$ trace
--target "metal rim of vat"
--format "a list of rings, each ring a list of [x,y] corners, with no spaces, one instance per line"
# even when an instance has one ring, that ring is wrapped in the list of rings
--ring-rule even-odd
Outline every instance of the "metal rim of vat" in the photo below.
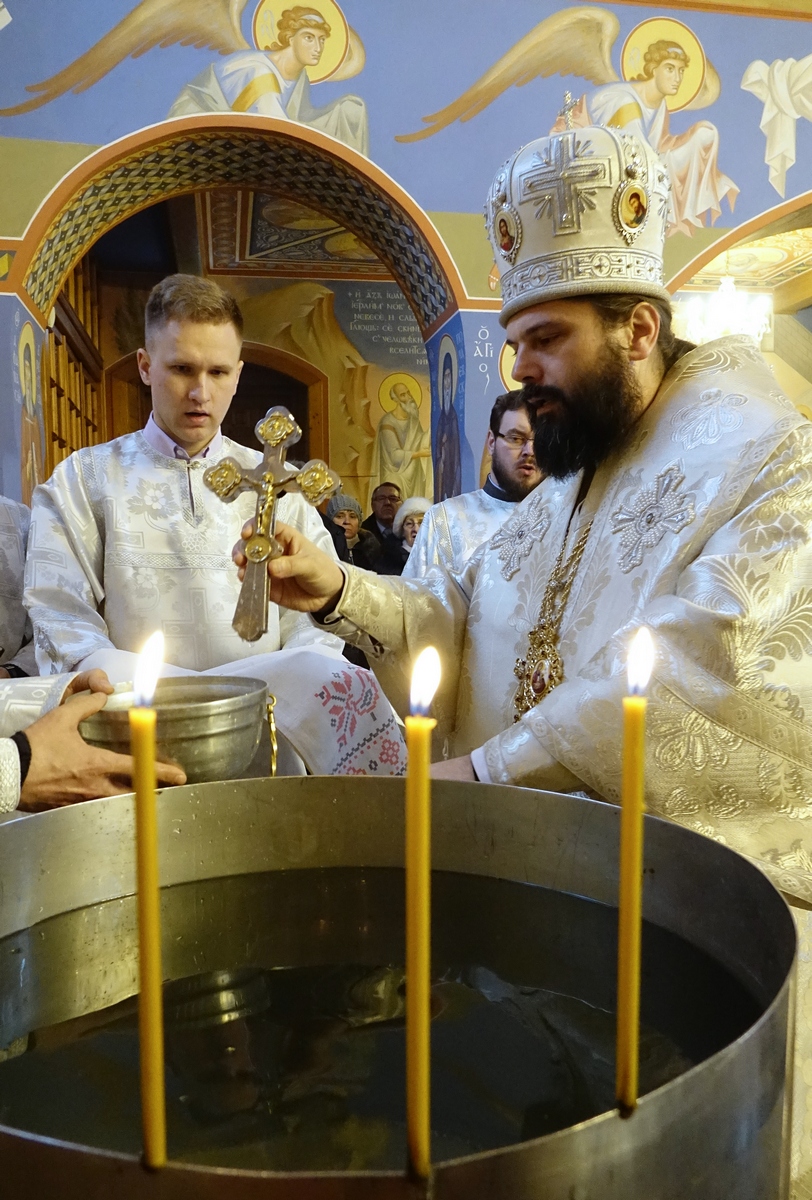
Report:
[[[780,1200],[787,1192],[780,1159],[785,1106],[787,1029],[792,996],[795,935],[791,914],[770,881],[745,859],[701,835],[647,816],[645,918],[689,940],[727,967],[765,1006],[762,1015],[740,1038],[646,1097],[628,1121],[612,1111],[544,1137],[436,1165],[430,1193],[443,1200],[508,1197],[512,1200],[729,1200]],[[402,866],[402,780],[290,778],[195,785],[163,792],[159,809],[162,885],[306,866]],[[616,904],[618,809],[598,802],[518,788],[444,783],[434,785],[433,868],[541,884]],[[18,1200],[59,1193],[64,1199],[215,1200],[348,1200],[421,1195],[420,1186],[398,1173],[284,1174],[204,1168],[172,1162],[162,1172],[148,1173],[136,1158],[42,1138],[0,1126],[0,1176]],[[133,893],[132,845],[133,801],[128,795],[34,816],[17,816],[0,823],[0,938],[62,912]]]

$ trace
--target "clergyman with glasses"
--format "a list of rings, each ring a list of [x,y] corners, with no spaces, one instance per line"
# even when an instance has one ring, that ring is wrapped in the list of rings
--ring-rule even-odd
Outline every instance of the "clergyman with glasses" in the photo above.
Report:
[[[445,500],[431,507],[426,514],[402,574],[403,578],[421,578],[433,566],[440,565],[450,572],[460,573],[479,545],[488,540],[511,514],[516,504],[525,498],[541,481],[542,475],[535,458],[531,415],[520,391],[513,391],[498,397],[491,411],[487,444],[492,466],[483,487]]]

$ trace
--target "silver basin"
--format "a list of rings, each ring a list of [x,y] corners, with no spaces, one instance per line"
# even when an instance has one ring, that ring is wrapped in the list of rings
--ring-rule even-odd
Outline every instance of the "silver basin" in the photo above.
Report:
[[[157,752],[160,760],[179,763],[185,770],[189,784],[237,778],[245,773],[259,746],[265,717],[267,689],[263,680],[226,676],[189,676],[160,679],[157,685],[154,703],[157,714]],[[80,728],[83,738],[91,745],[124,754],[130,753],[129,710],[133,706],[134,695],[130,683],[118,686],[102,710],[82,722]]]

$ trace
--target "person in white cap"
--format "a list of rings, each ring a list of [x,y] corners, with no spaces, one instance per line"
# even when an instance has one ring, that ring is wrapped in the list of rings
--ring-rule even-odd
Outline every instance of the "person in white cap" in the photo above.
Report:
[[[733,336],[694,348],[673,338],[661,256],[669,193],[665,169],[650,147],[612,128],[592,127],[555,133],[524,146],[499,170],[487,200],[486,218],[497,259],[503,264],[501,321],[516,355],[514,374],[534,412],[536,459],[546,477],[456,578],[435,569],[427,580],[383,580],[330,562],[292,530],[284,533],[288,554],[270,564],[271,594],[278,602],[306,611],[365,651],[382,681],[432,642],[443,656],[443,682],[434,711],[456,757],[434,765],[435,776],[576,791],[617,802],[621,783],[620,716],[630,638],[644,624],[657,643],[647,730],[646,802],[649,810],[716,837],[756,861],[802,909],[800,1054],[807,1057],[796,1071],[794,1173],[812,1185],[812,1110],[807,1093],[812,1053],[811,925],[812,879],[812,536],[812,426],[783,394],[752,340]],[[504,219],[514,240],[510,250],[500,246],[499,219]],[[641,196],[646,216],[638,224],[630,193]]]

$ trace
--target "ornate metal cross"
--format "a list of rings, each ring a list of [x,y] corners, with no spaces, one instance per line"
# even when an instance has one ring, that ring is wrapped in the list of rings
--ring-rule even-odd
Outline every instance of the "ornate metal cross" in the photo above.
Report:
[[[578,107],[578,102],[573,97],[571,92],[568,89],[564,94],[564,104],[558,115],[564,119],[566,129],[570,130],[574,128],[574,124],[572,114],[573,110]]]
[[[596,187],[612,185],[609,159],[597,158],[588,153],[590,143],[586,140],[578,141],[579,133],[574,130],[568,130],[561,135],[552,139],[550,149],[544,156],[537,155],[539,166],[524,172],[520,178],[520,200],[533,199],[536,203],[538,217],[549,210],[552,215],[554,234],[577,232],[581,229],[580,213],[587,207],[595,208],[594,195]]]
[[[288,410],[282,406],[271,408],[255,428],[256,437],[264,444],[263,461],[255,468],[247,471],[233,458],[227,457],[205,470],[203,481],[221,500],[230,503],[246,491],[255,491],[258,496],[253,534],[246,543],[245,552],[248,562],[232,625],[243,641],[254,642],[267,632],[270,583],[266,566],[268,558],[279,557],[284,552],[274,536],[277,500],[282,492],[299,491],[310,504],[317,505],[340,488],[340,477],[321,460],[312,460],[299,470],[285,462],[287,450],[300,439],[302,431]]]

